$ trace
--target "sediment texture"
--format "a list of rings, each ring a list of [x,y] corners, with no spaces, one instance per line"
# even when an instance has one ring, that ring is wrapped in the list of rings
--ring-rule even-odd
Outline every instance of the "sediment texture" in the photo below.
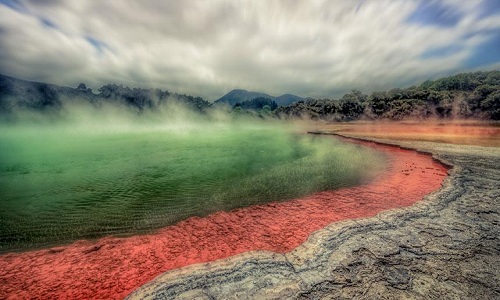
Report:
[[[440,190],[429,195],[413,206],[382,212],[374,217],[334,223],[312,234],[305,243],[285,254],[259,251],[245,253],[231,258],[210,263],[196,265],[165,273],[129,295],[130,299],[348,299],[500,299],[500,219],[498,206],[500,197],[500,149],[430,143],[398,142],[401,146],[433,153],[435,158],[453,166],[449,176]]]
[[[193,217],[150,234],[133,236],[125,238],[108,237],[94,241],[78,241],[69,245],[20,253],[11,253],[0,255],[0,299],[122,299],[142,285],[167,271],[191,265],[213,261],[256,250],[286,253],[304,243],[312,233],[334,222],[351,219],[373,216],[382,211],[412,205],[430,192],[440,189],[448,168],[426,156],[415,152],[373,143],[362,143],[367,147],[372,147],[384,152],[387,158],[387,167],[371,181],[358,186],[317,193],[289,201],[268,203],[238,209],[227,212],[221,211],[205,217]],[[268,263],[255,265],[251,263],[243,265],[267,271],[272,281],[276,272],[271,266],[276,256],[272,256]],[[279,280],[282,285],[290,275],[286,271],[287,259],[278,268],[283,275]],[[222,273],[218,281],[224,282],[229,276]],[[237,278],[245,276],[228,270]],[[264,295],[253,295],[260,298]],[[259,286],[259,290],[266,290]],[[221,293],[228,290],[224,288]]]

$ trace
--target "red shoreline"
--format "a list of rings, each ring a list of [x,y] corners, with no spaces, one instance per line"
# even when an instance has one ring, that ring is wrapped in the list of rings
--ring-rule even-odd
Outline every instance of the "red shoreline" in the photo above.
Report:
[[[0,299],[121,299],[140,286],[166,271],[197,263],[212,261],[252,250],[266,250],[283,253],[291,250],[304,242],[311,233],[333,222],[349,219],[374,216],[381,211],[410,205],[420,200],[425,195],[439,188],[446,175],[447,168],[426,155],[392,146],[381,145],[369,142],[356,142],[386,152],[389,160],[388,168],[372,182],[361,186],[317,193],[300,199],[278,203],[271,203],[238,209],[228,212],[219,212],[203,218],[193,217],[174,225],[159,230],[153,234],[121,238],[107,237],[94,242],[79,241],[67,246],[21,253],[11,253],[0,256]]]

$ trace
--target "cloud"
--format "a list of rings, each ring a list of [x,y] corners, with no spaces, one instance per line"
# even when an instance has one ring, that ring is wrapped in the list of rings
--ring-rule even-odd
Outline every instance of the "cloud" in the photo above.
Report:
[[[500,54],[489,54],[487,61],[476,58],[484,53],[481,47],[492,48],[499,38],[492,33],[500,29],[500,4],[490,0],[480,1],[455,0],[431,1],[382,0],[378,1],[222,1],[62,1],[56,0],[34,1],[4,1],[0,1],[0,72],[25,79],[38,80],[74,86],[83,81],[94,88],[103,84],[113,82],[142,87],[155,87],[204,97],[212,101],[234,88],[242,88],[275,94],[294,93],[302,96],[335,97],[353,88],[370,91],[414,84],[431,77],[477,68],[479,64],[486,68],[500,61]]]

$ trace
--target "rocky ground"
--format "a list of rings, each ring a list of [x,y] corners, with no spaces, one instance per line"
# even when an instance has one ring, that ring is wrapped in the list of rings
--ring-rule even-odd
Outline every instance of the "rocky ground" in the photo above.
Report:
[[[378,152],[384,152],[385,167],[372,178],[355,186],[314,193],[300,198],[281,202],[272,202],[226,211],[220,211],[204,217],[192,217],[171,226],[164,227],[152,233],[121,238],[110,236],[97,240],[82,240],[66,245],[38,250],[0,255],[0,299],[122,299],[135,290],[165,272],[191,265],[214,261],[257,250],[287,253],[304,243],[312,233],[330,224],[344,220],[372,217],[381,212],[400,207],[408,207],[421,200],[426,195],[439,189],[446,178],[447,168],[426,155],[386,145],[356,141],[359,147],[369,147]]]
[[[164,273],[130,295],[130,299],[349,299],[500,299],[500,218],[499,214],[500,194],[500,148],[467,146],[422,142],[403,142],[376,140],[432,153],[435,158],[453,167],[442,188],[410,207],[382,212],[375,217],[334,223],[312,234],[305,243],[290,252],[283,254],[261,251],[249,252],[227,259],[192,266]]]

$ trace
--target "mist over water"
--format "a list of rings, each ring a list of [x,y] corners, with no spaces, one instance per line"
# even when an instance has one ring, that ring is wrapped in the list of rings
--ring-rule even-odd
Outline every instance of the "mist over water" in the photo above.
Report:
[[[140,113],[113,106],[96,108],[75,105],[67,108],[59,115],[33,115],[18,117],[15,122],[2,121],[0,136],[0,251],[23,250],[62,244],[79,239],[97,238],[108,235],[126,235],[144,232],[178,222],[191,216],[202,216],[221,210],[226,210],[273,201],[284,201],[319,191],[354,185],[367,180],[383,168],[384,158],[379,154],[358,146],[344,144],[331,138],[298,134],[292,126],[278,122],[241,119],[219,113],[201,115],[173,106],[164,111]]]

